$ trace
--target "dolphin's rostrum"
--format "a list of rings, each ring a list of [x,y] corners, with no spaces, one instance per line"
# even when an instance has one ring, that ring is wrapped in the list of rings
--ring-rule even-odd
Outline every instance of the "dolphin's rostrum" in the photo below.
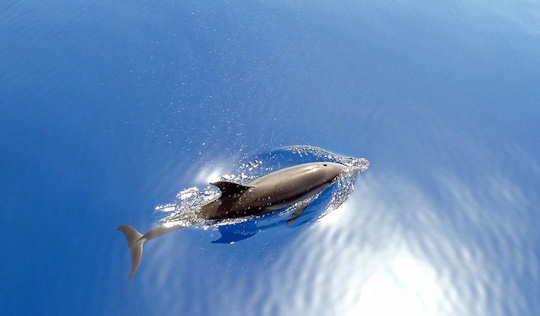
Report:
[[[330,186],[344,173],[362,171],[362,169],[331,162],[312,162],[281,169],[244,184],[225,181],[209,183],[216,186],[221,190],[221,196],[202,206],[198,216],[210,220],[219,220],[266,214],[296,204],[292,215],[286,223],[290,223],[297,219],[304,211],[310,203],[295,203],[298,201],[323,191]],[[182,228],[181,226],[162,224],[152,229],[143,235],[134,228],[128,225],[118,226],[118,230],[123,232],[127,240],[130,249],[132,261],[132,270],[129,278],[132,278],[140,264],[143,250],[143,246],[146,241],[156,238],[166,233]]]

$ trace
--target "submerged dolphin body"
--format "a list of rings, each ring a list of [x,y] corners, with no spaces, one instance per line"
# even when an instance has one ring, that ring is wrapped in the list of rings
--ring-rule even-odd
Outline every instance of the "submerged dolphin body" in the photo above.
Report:
[[[241,184],[225,181],[209,183],[218,187],[221,192],[221,196],[202,206],[199,214],[202,218],[210,220],[220,220],[250,216],[268,214],[292,205],[298,201],[321,192],[332,185],[340,175],[349,172],[358,172],[362,170],[336,163],[327,162],[316,162],[312,163],[306,163],[282,169],[258,178],[246,184]],[[144,243],[149,240],[154,239],[166,233],[182,228],[181,226],[162,224],[152,229],[143,235],[134,228],[128,225],[118,226],[118,230],[123,232],[131,249],[132,269],[129,279],[133,277],[141,261]],[[293,212],[287,223],[291,223],[301,215],[313,199],[296,203]]]

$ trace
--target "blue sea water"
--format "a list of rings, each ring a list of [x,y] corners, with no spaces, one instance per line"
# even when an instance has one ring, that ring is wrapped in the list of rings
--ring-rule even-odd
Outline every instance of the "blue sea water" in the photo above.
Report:
[[[538,191],[540,184],[540,4],[535,1],[455,1],[451,2],[361,1],[161,1],[103,2],[55,0],[46,2],[5,0],[0,5],[0,193],[0,220],[3,236],[0,270],[0,315],[511,315],[540,315],[540,215]],[[348,199],[328,215],[291,227],[283,224],[233,243],[212,243],[221,236],[216,229],[190,229],[171,233],[147,244],[138,274],[129,281],[130,258],[124,238],[115,228],[126,223],[146,232],[161,219],[156,207],[174,201],[177,193],[194,186],[204,186],[208,178],[233,172],[239,159],[272,152],[289,145],[314,145],[336,154],[369,159],[370,169],[358,176]],[[323,196],[318,212],[331,197]]]

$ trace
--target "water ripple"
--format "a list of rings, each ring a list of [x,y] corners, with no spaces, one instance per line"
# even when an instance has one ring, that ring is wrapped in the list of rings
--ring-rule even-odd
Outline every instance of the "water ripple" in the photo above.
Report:
[[[169,239],[148,264],[157,267],[153,274],[163,275],[159,282],[143,273],[151,288],[187,287],[191,291],[208,291],[200,295],[209,301],[206,307],[170,299],[180,311],[198,314],[219,313],[219,305],[242,314],[277,315],[305,314],[322,315],[518,315],[530,311],[531,304],[520,284],[527,281],[538,282],[538,263],[533,242],[527,240],[526,222],[531,220],[526,209],[531,206],[530,197],[506,175],[500,171],[480,172],[484,176],[473,181],[442,172],[434,173],[430,188],[401,174],[372,170],[359,178],[349,198],[332,212],[311,225],[305,225],[292,229],[284,225],[239,244],[219,247],[194,245],[193,236],[185,240]],[[203,283],[187,276],[192,265],[209,271]],[[287,152],[276,156],[280,164],[287,164]],[[245,167],[256,173],[265,163]],[[183,256],[171,256],[172,249]],[[438,196],[433,194],[433,190],[445,193]],[[210,241],[210,237],[204,234],[203,240]],[[208,262],[201,263],[198,258],[204,258]]]

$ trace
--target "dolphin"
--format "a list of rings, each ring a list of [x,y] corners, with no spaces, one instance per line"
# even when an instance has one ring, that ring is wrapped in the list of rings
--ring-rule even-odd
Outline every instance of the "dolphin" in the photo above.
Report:
[[[222,195],[202,206],[198,215],[204,219],[213,220],[221,220],[252,216],[258,216],[268,214],[283,208],[293,206],[292,216],[286,222],[291,224],[300,216],[313,200],[307,198],[323,191],[336,182],[340,175],[351,172],[358,173],[364,169],[331,162],[315,162],[301,164],[276,171],[260,177],[250,182],[243,184],[227,181],[220,181],[209,183],[220,189]],[[183,228],[182,226],[172,225],[166,223],[155,227],[143,235],[134,228],[128,225],[122,225],[116,228],[124,234],[131,252],[132,268],[129,278],[133,277],[139,266],[141,261],[144,243],[169,232]]]

